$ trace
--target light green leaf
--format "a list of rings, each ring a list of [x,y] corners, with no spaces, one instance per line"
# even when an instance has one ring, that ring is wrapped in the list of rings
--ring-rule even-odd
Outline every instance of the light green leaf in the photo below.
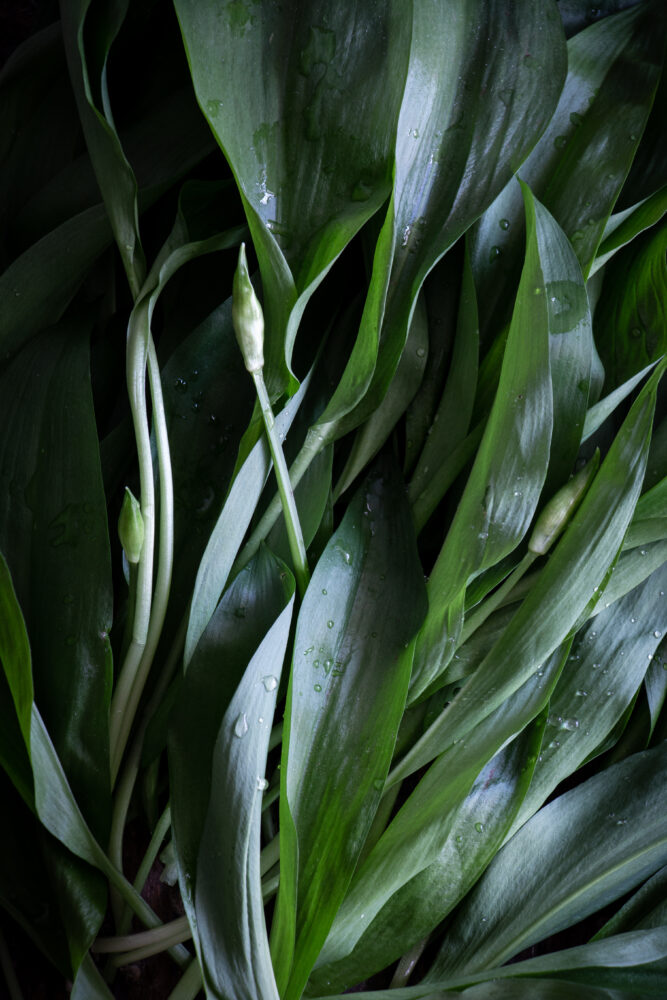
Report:
[[[241,1000],[278,1000],[265,922],[260,873],[260,827],[263,791],[269,785],[265,775],[266,761],[279,681],[289,635],[295,592],[292,585],[292,597],[269,630],[251,660],[226,710],[213,751],[211,770],[211,795],[198,854],[195,899],[195,912],[205,978],[211,996]]]

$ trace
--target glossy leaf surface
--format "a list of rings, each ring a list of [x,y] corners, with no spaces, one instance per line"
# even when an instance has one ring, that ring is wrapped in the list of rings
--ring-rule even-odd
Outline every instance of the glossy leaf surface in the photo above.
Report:
[[[378,805],[406,695],[410,667],[400,655],[424,614],[424,594],[409,511],[396,470],[381,464],[360,489],[318,563],[298,616],[283,745],[280,843],[281,881],[272,934],[272,949],[277,981],[285,996],[299,997],[351,878],[364,839]]]

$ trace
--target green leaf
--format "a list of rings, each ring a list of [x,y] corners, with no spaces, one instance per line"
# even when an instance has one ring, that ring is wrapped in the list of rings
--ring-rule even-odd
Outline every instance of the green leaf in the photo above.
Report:
[[[591,276],[601,267],[622,247],[634,239],[638,235],[661,220],[667,210],[667,185],[643,201],[610,217],[606,226],[603,240],[600,246],[595,260],[590,272]]]
[[[657,362],[653,362],[634,375],[606,396],[595,403],[586,413],[582,438],[582,442],[586,440],[596,432],[621,403],[653,368]]]
[[[498,391],[478,452],[455,516],[428,582],[429,613],[417,639],[411,686],[411,701],[424,692],[442,673],[451,659],[462,622],[465,588],[471,579],[509,554],[523,538],[534,515],[546,474],[552,433],[552,391],[549,356],[549,313],[537,233],[554,231],[553,221],[525,188],[528,237],[526,260],[506,348]]]
[[[414,4],[410,61],[398,126],[393,196],[375,253],[372,278],[358,339],[345,375],[320,422],[323,434],[337,436],[353,427],[372,412],[386,392],[404,348],[418,292],[428,272],[485,209],[519,167],[543,131],[560,93],[566,69],[564,38],[554,8],[539,9],[525,0],[513,6],[479,0],[461,7],[419,1]],[[361,405],[343,420],[368,388]]]
[[[346,890],[382,792],[407,691],[409,664],[401,654],[424,614],[424,590],[409,509],[397,472],[386,464],[375,470],[361,487],[317,565],[299,613],[285,719],[281,775],[280,830],[281,879],[271,942],[277,982],[285,998],[299,997]]]
[[[100,972],[89,955],[84,958],[80,966],[72,987],[71,996],[72,1000],[112,1000],[112,995]]]
[[[232,483],[201,560],[193,592],[185,644],[184,662],[187,667],[201,636],[210,620],[222,592],[272,466],[269,449],[265,438],[261,437],[254,445]],[[278,435],[286,436],[308,387],[310,380],[308,376],[302,383],[298,391],[287,403],[275,420]]]
[[[424,493],[428,484],[432,484],[435,471],[466,437],[471,419],[477,381],[479,346],[478,314],[475,290],[468,250],[466,246],[452,358],[445,388],[439,403],[409,486],[409,494],[418,528],[424,525],[438,502],[430,490],[425,504]]]
[[[576,636],[567,666],[552,695],[542,751],[536,764],[532,783],[514,824],[512,832],[520,827],[543,804],[558,785],[577,770],[602,743],[628,707],[639,688],[667,628],[667,613],[663,593],[667,585],[667,565],[663,565],[644,582],[611,607],[602,611]]]
[[[658,384],[663,371],[660,366],[640,393],[582,502],[534,585],[509,625],[482,663],[449,705],[394,771],[393,781],[404,777],[461,738],[524,683],[573,629],[591,603],[595,604],[620,548],[639,496],[645,469]]]
[[[108,731],[108,702],[111,684],[109,633],[112,614],[109,540],[89,371],[89,325],[72,321],[50,330],[28,343],[0,378],[0,477],[10,487],[0,498],[0,545],[6,557],[30,637],[35,695],[75,794],[84,805],[87,818],[99,839],[106,840],[110,807]],[[25,655],[20,666],[25,681],[19,718],[25,734],[30,724],[29,683]]]
[[[356,993],[360,1000],[426,1000],[440,997],[450,991],[463,989],[477,982],[507,979],[514,985],[516,981],[539,987],[540,977],[562,974],[572,980],[588,972],[603,981],[611,979],[624,970],[639,971],[659,962],[667,956],[667,928],[661,927],[654,930],[616,935],[608,939],[532,958],[500,968],[487,969],[437,981],[431,972],[421,985],[387,990]],[[342,994],[330,1000],[344,1000]]]
[[[543,717],[495,756],[482,770],[465,800],[448,816],[439,850],[434,852],[434,860],[406,882],[388,901],[363,931],[349,955],[329,965],[319,962],[315,975],[311,977],[309,992],[333,992],[354,984],[387,966],[416,943],[429,935],[477,880],[498,849],[531,780],[532,767],[526,761],[535,761],[541,744],[544,721]],[[415,807],[414,815],[419,818],[419,810]],[[432,826],[428,835],[433,837]]]
[[[667,343],[665,332],[667,317],[665,302],[667,295],[667,267],[665,260],[667,249],[667,224],[663,224],[641,237],[623,251],[607,266],[603,291],[596,313],[596,341],[605,370],[607,389],[615,388],[664,354]]]
[[[664,789],[656,787],[655,774],[664,767],[667,750],[664,744],[654,750],[635,755],[589,779],[544,807],[506,844],[462,906],[429,977],[434,978],[471,969],[481,969],[504,962],[528,946],[580,920],[635,887],[664,864],[667,857],[667,824],[665,820]]]
[[[337,916],[318,963],[324,965],[342,964],[379,915],[381,928],[383,907],[391,914],[395,893],[399,901],[403,892],[409,899],[410,885],[433,867],[436,872],[441,851],[447,852],[457,814],[480,772],[502,747],[529,724],[544,708],[563,666],[568,650],[567,645],[552,656],[541,671],[525,683],[510,700],[484,721],[465,740],[459,740],[430,767],[415,789],[407,799],[358,871]],[[535,736],[542,730],[539,724]]]
[[[60,319],[95,260],[112,241],[112,234],[102,205],[97,205],[68,220],[46,235],[17,258],[0,276],[0,299],[3,305],[0,317],[0,356],[8,360],[35,335]]]
[[[64,0],[61,7],[63,34],[71,79],[89,152],[111,225],[133,294],[137,296],[145,276],[145,262],[139,234],[137,203],[137,182],[133,171],[125,156],[115,127],[107,86],[107,62],[110,49],[121,27],[129,5],[129,0],[96,5],[96,17],[88,17],[92,0]],[[94,58],[88,61],[85,42],[94,50]]]
[[[213,996],[223,998],[232,996],[240,1000],[278,1000],[265,922],[260,872],[260,827],[263,791],[268,785],[265,772],[269,740],[284,657],[289,635],[294,599],[294,586],[292,581],[292,596],[251,659],[226,711],[215,744],[211,769],[211,795],[198,854],[195,911],[205,979]]]
[[[664,40],[662,31],[656,29],[657,6],[648,2],[601,20],[587,27],[568,42],[568,76],[557,107],[546,130],[519,174],[551,213],[572,243],[586,278],[608,221],[633,159],[652,104],[662,65]],[[480,300],[485,306],[480,318],[482,331],[494,334],[507,308],[507,295],[513,293],[519,269],[522,233],[522,207],[516,186],[510,183],[496,199],[475,228],[472,241],[472,259]]]
[[[194,933],[198,924],[194,905],[198,852],[209,806],[214,749],[223,718],[248,665],[267,633],[292,597],[294,584],[286,568],[265,548],[261,548],[257,555],[235,578],[216,607],[215,612],[200,638],[186,671],[172,715],[169,736],[169,756],[172,822],[182,896]]]
[[[664,926],[665,888],[667,881],[667,867],[663,867],[640,888],[596,934],[592,940],[597,941],[614,935],[648,927]]]
[[[176,4],[198,102],[231,165],[241,192],[262,273],[267,315],[267,367],[271,386],[282,382],[289,367],[296,330],[309,296],[355,233],[375,213],[389,193],[394,136],[405,74],[409,21],[400,3],[361,8],[333,7],[319,0],[310,0],[284,10],[265,5],[252,12],[235,2],[177,0]],[[226,56],[211,58],[212,51]]]

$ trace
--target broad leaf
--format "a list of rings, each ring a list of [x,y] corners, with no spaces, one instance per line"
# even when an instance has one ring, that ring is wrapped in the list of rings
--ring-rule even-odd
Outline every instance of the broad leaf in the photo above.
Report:
[[[424,591],[409,510],[397,472],[385,464],[372,473],[355,497],[317,565],[299,613],[285,719],[281,775],[280,830],[281,880],[272,934],[272,951],[278,984],[285,997],[299,998],[346,890],[382,792],[407,691],[409,665],[401,655],[424,614]]]
[[[632,756],[557,798],[535,815],[503,848],[459,911],[430,977],[443,979],[444,975],[501,964],[524,948],[581,919],[635,887],[667,861],[667,822],[665,818],[664,788],[657,787],[653,776],[664,768],[667,750],[664,744],[654,750]]]

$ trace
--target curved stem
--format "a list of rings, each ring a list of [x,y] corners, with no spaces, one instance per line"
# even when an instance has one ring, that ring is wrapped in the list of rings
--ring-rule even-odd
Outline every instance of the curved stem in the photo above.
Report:
[[[251,372],[254,381],[267,435],[269,446],[273,460],[277,483],[284,515],[291,555],[300,596],[303,597],[309,581],[309,572],[303,536],[295,501],[293,489],[284,456],[281,443],[276,432],[273,412],[261,369]]]
[[[151,948],[150,954],[156,954],[174,945],[190,939],[192,935],[188,921],[186,917],[180,917],[174,920],[155,928],[130,935],[122,935],[114,937],[101,937],[97,939],[92,950],[97,953],[120,954]],[[148,957],[148,952],[140,957]]]
[[[123,750],[122,735],[124,714],[147,639],[151,612],[155,526],[155,493],[146,397],[145,380],[149,333],[147,301],[143,301],[133,310],[128,329],[127,360],[126,364],[128,389],[136,442],[140,477],[141,511],[144,523],[144,540],[137,572],[136,600],[132,630],[132,638],[119,674],[118,682],[112,697],[110,713],[110,751],[112,784],[115,779]]]
[[[149,623],[144,647],[131,680],[131,685],[126,695],[123,714],[118,723],[114,757],[112,761],[112,775],[115,779],[120,763],[162,632],[168,603],[173,565],[174,530],[173,481],[169,444],[159,367],[152,338],[149,333],[148,350],[148,369],[153,411],[153,421],[157,446],[160,490],[160,522],[158,564],[157,573]]]
[[[159,818],[148,846],[135,877],[133,885],[137,892],[141,893],[155,860],[171,826],[171,818],[170,805],[168,804]]]

